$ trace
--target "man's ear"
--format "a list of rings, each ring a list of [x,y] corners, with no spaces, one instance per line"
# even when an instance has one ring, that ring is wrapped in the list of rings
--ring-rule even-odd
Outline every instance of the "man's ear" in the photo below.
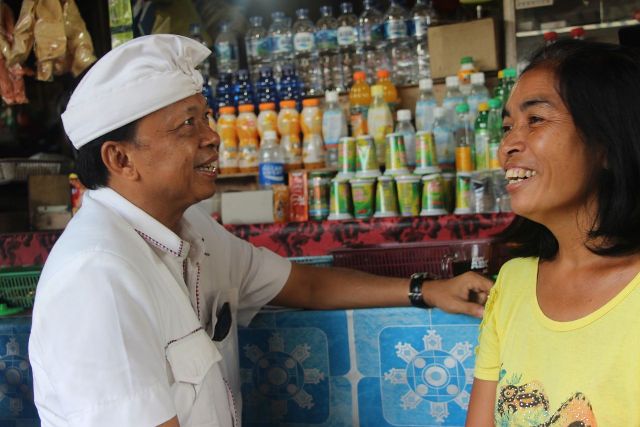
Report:
[[[134,148],[134,143],[125,143],[114,141],[105,141],[101,148],[101,155],[103,162],[108,170],[110,176],[128,180],[136,180],[139,178],[139,174],[135,166],[135,162],[133,160],[132,151]]]

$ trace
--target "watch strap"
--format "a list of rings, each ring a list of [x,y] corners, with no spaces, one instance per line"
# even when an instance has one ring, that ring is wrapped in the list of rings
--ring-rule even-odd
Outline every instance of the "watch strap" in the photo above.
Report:
[[[434,308],[425,302],[423,297],[422,288],[424,281],[434,278],[428,273],[424,272],[422,273],[415,273],[411,275],[410,279],[408,297],[410,302],[412,306],[420,308]]]

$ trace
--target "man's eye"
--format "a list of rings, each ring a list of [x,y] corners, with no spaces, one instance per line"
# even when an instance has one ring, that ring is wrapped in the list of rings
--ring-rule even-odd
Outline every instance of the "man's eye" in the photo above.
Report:
[[[528,120],[529,120],[529,124],[533,124],[538,123],[543,121],[543,119],[541,117],[537,116],[530,116]]]
[[[194,118],[192,117],[187,119],[181,124],[185,125],[190,126],[194,125]]]
[[[511,131],[512,127],[513,126],[507,125],[503,125],[502,130],[504,135],[505,135],[509,132]]]

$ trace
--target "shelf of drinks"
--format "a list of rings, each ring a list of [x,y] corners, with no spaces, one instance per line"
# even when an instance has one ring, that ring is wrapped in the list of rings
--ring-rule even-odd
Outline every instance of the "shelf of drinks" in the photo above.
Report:
[[[592,30],[598,30],[624,27],[636,25],[640,22],[634,19],[629,19],[627,20],[621,20],[608,22],[589,24],[568,26],[557,28],[552,28],[541,30],[522,31],[516,32],[516,37],[521,38],[525,37],[542,36],[545,32],[553,31],[560,34],[563,33],[569,33],[573,28],[580,27],[587,31]]]
[[[233,180],[237,179],[239,180],[248,179],[250,178],[257,179],[258,175],[258,172],[247,172],[245,173],[233,173],[219,174],[217,178],[217,180]]]

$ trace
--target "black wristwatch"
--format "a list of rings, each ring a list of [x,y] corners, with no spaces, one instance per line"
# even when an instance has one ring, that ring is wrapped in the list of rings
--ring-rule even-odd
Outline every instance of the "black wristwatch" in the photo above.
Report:
[[[422,272],[424,273],[415,273],[411,275],[410,280],[408,296],[411,304],[412,305],[419,308],[434,308],[425,302],[423,297],[422,288],[424,281],[427,280],[433,279],[433,276],[431,274]]]

